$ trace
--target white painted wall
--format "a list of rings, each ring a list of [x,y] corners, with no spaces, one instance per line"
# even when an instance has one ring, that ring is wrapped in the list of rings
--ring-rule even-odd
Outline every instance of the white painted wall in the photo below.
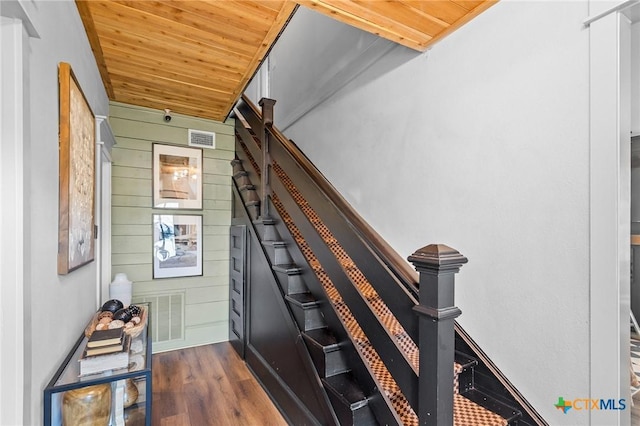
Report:
[[[330,97],[392,49],[395,43],[346,25],[302,7],[296,13],[296,18],[290,21],[286,29],[286,36],[281,37],[277,44],[277,54],[271,55],[251,82],[245,93],[257,106],[260,97],[272,97],[272,93],[287,94],[277,99],[276,120],[281,131],[285,131],[308,112]],[[269,74],[274,74],[276,78],[269,78]],[[286,74],[288,79],[278,78]],[[299,57],[303,51],[304,61]],[[295,72],[291,67],[295,63]]]
[[[42,405],[42,391],[82,331],[96,307],[96,270],[94,262],[64,276],[57,276],[58,182],[58,63],[64,61],[70,64],[95,114],[108,115],[108,100],[74,1],[61,1],[25,1],[21,2],[31,18],[41,38],[31,38],[25,43],[24,96],[26,114],[24,118],[24,236],[24,318],[14,318],[15,323],[24,325],[24,416],[22,424],[41,424],[43,416]]]
[[[458,249],[469,258],[457,279],[457,303],[463,313],[459,322],[551,425],[589,424],[589,412],[576,412],[565,415],[552,405],[559,399],[588,398],[590,394],[589,288],[589,34],[581,22],[590,14],[587,1],[557,2],[528,2],[503,0],[423,55],[398,46],[329,99],[288,128],[287,133],[364,217],[404,257],[428,243],[444,243]],[[269,56],[277,65],[271,72],[271,98],[289,100],[275,104],[276,125],[306,99],[290,99],[299,83],[291,77],[301,69],[324,66],[314,52],[322,51],[331,40],[319,32],[313,45],[292,52],[289,40],[299,39],[310,24],[298,20],[314,20],[313,13],[297,14]],[[343,52],[353,38],[338,40]]]
[[[15,390],[24,388],[23,366],[24,362],[24,334],[22,321],[16,321],[16,318],[22,318],[24,310],[23,304],[24,296],[22,283],[24,275],[23,260],[24,199],[23,182],[23,171],[24,157],[23,142],[24,128],[22,118],[25,112],[22,87],[23,77],[23,50],[28,37],[23,22],[27,17],[17,18],[22,8],[9,11],[4,6],[0,10],[0,48],[2,55],[0,62],[0,142],[0,197],[3,201],[3,206],[0,210],[0,223],[5,224],[3,235],[14,244],[0,244],[0,424],[19,424],[23,418],[23,393]]]

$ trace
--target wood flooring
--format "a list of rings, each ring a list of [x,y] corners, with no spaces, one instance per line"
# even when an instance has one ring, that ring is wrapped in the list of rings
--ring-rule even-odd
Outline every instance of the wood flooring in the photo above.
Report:
[[[211,425],[222,426],[227,425],[250,426],[285,426],[287,423],[242,360],[228,342],[196,347],[153,355],[153,377],[152,424],[162,426],[204,426]]]

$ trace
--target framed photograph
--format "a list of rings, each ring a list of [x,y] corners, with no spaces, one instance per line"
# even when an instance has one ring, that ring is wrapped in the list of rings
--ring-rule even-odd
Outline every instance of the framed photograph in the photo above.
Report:
[[[153,147],[153,208],[180,209],[202,209],[203,192],[202,177],[202,162],[203,154],[202,149],[159,144],[155,143]]]
[[[59,67],[59,216],[58,274],[66,274],[94,260],[94,202],[95,180],[95,117],[68,63],[60,62]]]
[[[202,215],[191,215],[153,214],[153,278],[162,278],[196,276],[203,276],[202,257]]]

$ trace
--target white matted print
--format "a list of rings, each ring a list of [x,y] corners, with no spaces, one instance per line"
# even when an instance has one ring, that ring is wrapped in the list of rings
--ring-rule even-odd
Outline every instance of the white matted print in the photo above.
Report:
[[[153,236],[154,240],[153,249],[153,278],[162,278],[196,276],[203,276],[202,255],[202,215],[168,215],[153,214]]]
[[[203,154],[202,149],[159,144],[153,143],[153,208],[182,209],[202,209],[203,192],[202,177],[202,162]]]

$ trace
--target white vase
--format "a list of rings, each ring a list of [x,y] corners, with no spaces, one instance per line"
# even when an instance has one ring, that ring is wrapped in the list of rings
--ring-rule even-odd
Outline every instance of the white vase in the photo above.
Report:
[[[114,279],[109,286],[109,295],[110,299],[116,299],[121,301],[125,307],[129,306],[131,302],[132,294],[132,283],[127,277],[125,273],[117,273]]]

